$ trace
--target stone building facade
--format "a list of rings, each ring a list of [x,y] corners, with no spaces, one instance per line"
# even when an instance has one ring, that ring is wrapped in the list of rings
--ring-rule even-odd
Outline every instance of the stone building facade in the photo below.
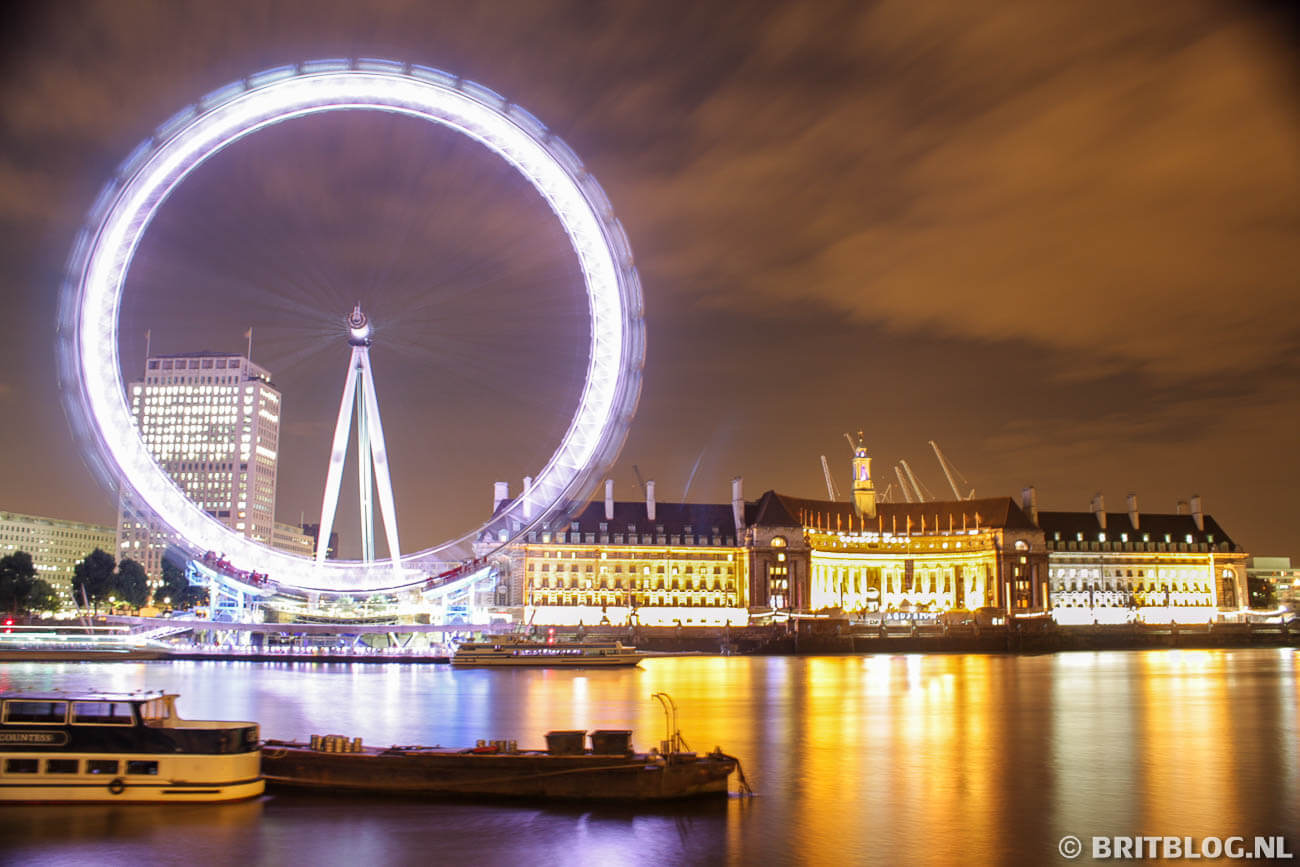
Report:
[[[526,606],[526,617],[539,624],[611,623],[698,624],[742,623],[753,617],[826,613],[852,616],[877,612],[935,613],[993,608],[1008,614],[1050,613],[1062,622],[1204,621],[1245,604],[1246,555],[1194,498],[1176,514],[1140,514],[1131,495],[1127,513],[1106,513],[1098,496],[1089,512],[1038,511],[1035,490],[1026,488],[1019,503],[1010,497],[905,503],[877,503],[866,449],[859,439],[852,463],[852,500],[845,502],[797,497],[769,490],[750,502],[743,499],[740,478],[733,481],[731,504],[656,504],[651,481],[644,501],[616,502],[609,482],[604,501],[593,501],[569,525],[536,532],[498,556],[512,580],[509,602]]]
[[[1136,496],[1129,494],[1126,512],[1106,512],[1101,495],[1094,498],[1090,512],[1037,512],[1037,519],[1050,555],[1049,602],[1060,622],[1127,622],[1132,620],[1203,622],[1222,609],[1234,609],[1246,605],[1246,554],[1211,516],[1203,513],[1199,496],[1179,505],[1176,513],[1139,513]]]

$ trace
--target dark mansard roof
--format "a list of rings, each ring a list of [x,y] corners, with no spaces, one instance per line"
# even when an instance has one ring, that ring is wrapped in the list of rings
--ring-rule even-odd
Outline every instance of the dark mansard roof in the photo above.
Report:
[[[940,530],[982,527],[1032,531],[1038,529],[1011,497],[985,498],[970,500],[917,503],[877,503],[877,518],[863,521],[856,514],[853,503],[801,498],[768,491],[757,500],[746,505],[746,522],[750,525],[785,526],[822,526],[833,529],[860,527],[869,530],[894,531],[924,527],[928,530]]]
[[[1130,535],[1130,541],[1138,542],[1148,535],[1151,542],[1163,542],[1186,543],[1189,535],[1193,544],[1227,544],[1232,551],[1240,550],[1237,545],[1211,515],[1203,515],[1203,529],[1198,529],[1194,515],[1139,513],[1138,526],[1134,527],[1128,512],[1106,512],[1106,525],[1103,531],[1096,514],[1090,511],[1072,512],[1039,511],[1039,523],[1049,541],[1056,540],[1059,532],[1059,541],[1077,541],[1081,533],[1084,541],[1096,541],[1099,533],[1106,532],[1108,540],[1118,541],[1122,532]]]
[[[565,528],[571,530],[576,523],[578,532],[599,534],[604,533],[628,533],[677,536],[693,535],[722,536],[724,544],[735,544],[736,532],[731,504],[673,503],[657,502],[654,520],[649,519],[646,501],[615,501],[613,508],[613,517],[606,520],[604,499],[594,499]]]

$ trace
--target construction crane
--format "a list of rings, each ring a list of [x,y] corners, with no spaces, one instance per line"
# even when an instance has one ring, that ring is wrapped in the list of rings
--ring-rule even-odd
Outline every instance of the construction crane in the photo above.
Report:
[[[968,485],[969,481],[948,461],[938,445],[934,440],[930,440],[929,444],[932,448],[939,462],[957,500],[973,500],[975,492],[972,488],[965,497],[960,493],[954,474],[961,479],[963,485]]]
[[[915,475],[906,460],[900,460],[901,466],[905,472],[908,480],[909,480],[916,498],[915,502],[924,503],[926,499],[922,486],[917,480]]]
[[[845,432],[843,435],[848,442],[852,453],[856,454],[856,445],[853,439],[849,433]]]
[[[637,465],[633,465],[632,467],[635,477],[638,489],[644,492],[645,488],[645,482],[641,474]]]
[[[914,503],[913,497],[904,478],[902,470],[897,464],[894,469],[899,483],[899,486],[907,503]]]
[[[832,502],[840,500],[840,495],[834,483],[828,464],[826,456],[822,454],[821,463],[827,488],[828,496]]]
[[[879,497],[879,501],[882,503],[893,503],[892,497],[893,483],[891,482],[886,487]]]

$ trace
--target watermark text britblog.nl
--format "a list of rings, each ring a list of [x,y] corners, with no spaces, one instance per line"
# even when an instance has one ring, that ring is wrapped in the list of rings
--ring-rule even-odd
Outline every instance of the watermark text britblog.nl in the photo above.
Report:
[[[1286,838],[1281,836],[1174,837],[1170,836],[1091,836],[1087,844],[1077,836],[1067,835],[1060,840],[1058,846],[1060,855],[1069,860],[1074,860],[1085,854],[1096,860],[1221,860],[1283,861],[1295,859],[1295,855]]]

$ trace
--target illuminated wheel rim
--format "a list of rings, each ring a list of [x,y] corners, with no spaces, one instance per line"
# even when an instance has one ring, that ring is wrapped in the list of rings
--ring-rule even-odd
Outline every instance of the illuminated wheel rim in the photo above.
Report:
[[[528,113],[484,87],[435,69],[374,60],[312,62],[270,70],[222,88],[175,116],[131,154],[103,190],[74,246],[61,296],[58,344],[60,383],[69,419],[94,470],[112,491],[128,491],[195,551],[221,551],[236,567],[267,572],[283,587],[337,593],[390,591],[419,585],[431,572],[468,557],[475,542],[500,546],[583,505],[620,451],[639,398],[645,347],[641,291],[627,239],[602,189],[569,148]],[[124,283],[133,254],[158,208],[191,171],[239,138],[281,121],[335,110],[376,110],[419,118],[460,131],[502,157],[530,182],[559,218],[578,259],[584,279],[591,322],[591,351],[578,407],[560,444],[528,489],[472,532],[403,558],[397,571],[390,562],[316,562],[267,548],[228,528],[194,504],[152,458],[134,427],[118,362],[118,317]]]

